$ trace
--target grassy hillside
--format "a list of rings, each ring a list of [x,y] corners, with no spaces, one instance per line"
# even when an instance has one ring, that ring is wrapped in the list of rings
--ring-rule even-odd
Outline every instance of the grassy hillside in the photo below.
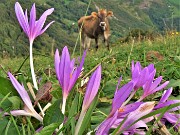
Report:
[[[97,0],[93,1],[101,8],[106,8],[113,11],[118,20],[112,18],[110,21],[112,31],[111,42],[112,43],[125,36],[134,29],[141,29],[144,31],[148,31],[161,33],[165,30],[180,30],[179,22],[180,18],[179,7],[180,5],[178,0],[146,0],[148,1],[142,0]],[[45,54],[50,54],[53,47],[54,48],[62,48],[62,46],[67,45],[73,47],[77,38],[78,34],[77,20],[84,15],[86,10],[88,6],[89,0],[35,0],[26,0],[28,1],[19,0],[23,8],[23,9],[27,8],[29,12],[33,2],[36,2],[37,12],[38,16],[43,13],[46,9],[53,7],[55,8],[54,14],[48,17],[47,22],[55,19],[55,23],[40,37],[35,42],[34,47],[38,53]],[[0,16],[1,27],[0,28],[0,57],[5,54],[12,57],[20,55],[27,56],[28,52],[28,42],[26,37],[19,25],[15,16],[14,10],[14,6],[15,0],[8,1],[2,0],[0,2],[1,13]],[[93,3],[91,3],[88,13],[89,15],[92,11],[96,11],[95,7]],[[75,23],[75,25],[71,24]]]

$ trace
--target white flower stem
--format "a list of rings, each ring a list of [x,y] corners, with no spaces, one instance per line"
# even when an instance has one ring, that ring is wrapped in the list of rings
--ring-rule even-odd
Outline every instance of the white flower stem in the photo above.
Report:
[[[62,113],[65,114],[66,101],[67,98],[63,96],[63,100],[62,109]]]
[[[81,125],[83,121],[84,117],[86,113],[86,110],[82,110],[77,123],[75,129],[75,134],[73,135],[78,135]]]
[[[61,106],[60,106],[63,116],[65,113],[66,101],[67,97],[63,95],[63,100],[62,109]],[[63,123],[59,126],[59,130],[63,127]],[[61,131],[59,135],[63,135]]]
[[[33,54],[32,50],[33,46],[33,41],[30,41],[30,64],[31,72],[33,83],[35,89],[38,90],[37,82],[36,79],[34,70],[33,59]]]

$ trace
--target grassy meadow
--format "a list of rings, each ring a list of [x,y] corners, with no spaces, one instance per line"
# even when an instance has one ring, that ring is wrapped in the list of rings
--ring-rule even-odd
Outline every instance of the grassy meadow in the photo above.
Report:
[[[97,107],[92,114],[91,119],[91,129],[96,128],[100,122],[101,122],[106,118],[109,113],[112,101],[118,80],[121,75],[122,77],[121,86],[129,81],[131,77],[131,63],[133,59],[135,62],[139,61],[142,65],[144,67],[152,63],[155,65],[156,71],[156,77],[163,76],[163,82],[169,80],[170,82],[166,88],[173,87],[173,92],[169,99],[180,99],[180,51],[180,37],[177,33],[176,35],[169,35],[165,36],[157,37],[153,40],[149,40],[139,41],[132,40],[127,43],[123,43],[119,41],[111,45],[110,51],[108,51],[104,44],[101,44],[99,50],[95,52],[94,44],[92,44],[91,49],[87,53],[85,60],[84,69],[82,74],[82,78],[89,77],[92,72],[93,72],[95,67],[100,64],[102,65],[102,74],[101,85],[99,90],[99,94]],[[36,51],[34,54],[34,64],[35,70],[38,80],[38,85],[41,86],[48,81],[52,81],[52,87],[51,94],[53,95],[53,99],[51,102],[55,101],[55,99],[62,99],[61,88],[60,90],[59,84],[56,78],[54,67],[54,56],[48,55],[42,55]],[[14,57],[12,58],[8,57],[0,58],[0,79],[7,77],[7,72],[9,71],[18,77],[19,81],[21,81],[25,83],[30,82],[32,83],[31,75],[29,65],[29,59],[28,54],[23,57]],[[152,95],[145,99],[145,101],[155,101],[159,100],[162,95],[163,90]],[[166,126],[170,133],[174,135],[179,134],[173,130],[172,126],[167,124]],[[143,90],[139,90],[133,98],[134,101],[138,100]],[[76,49],[75,55],[73,56],[77,58],[82,55],[82,50]],[[76,89],[76,85],[73,90],[78,91],[84,96],[84,89]],[[73,98],[68,98],[68,103],[71,104]],[[8,133],[14,132],[11,129]],[[79,82],[76,84],[78,88]],[[148,125],[149,127],[153,127],[152,125]],[[71,93],[71,97],[74,95]],[[33,125],[37,125],[34,122]],[[151,134],[157,134],[152,132]],[[3,81],[1,81],[2,86]],[[72,54],[72,51],[69,53]],[[18,123],[18,120],[15,121]]]

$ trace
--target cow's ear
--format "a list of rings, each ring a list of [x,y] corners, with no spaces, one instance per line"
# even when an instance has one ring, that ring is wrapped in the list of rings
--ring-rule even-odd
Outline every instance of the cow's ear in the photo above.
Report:
[[[97,17],[98,14],[96,12],[92,12],[91,14],[93,17]]]
[[[113,16],[113,12],[112,11],[108,11],[107,16],[108,17],[112,17]]]

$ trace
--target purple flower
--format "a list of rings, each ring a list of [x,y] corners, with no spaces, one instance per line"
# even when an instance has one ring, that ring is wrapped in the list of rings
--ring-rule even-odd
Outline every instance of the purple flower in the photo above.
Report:
[[[106,134],[104,135],[108,134],[108,132],[109,130],[116,120],[118,116],[119,110],[123,103],[127,98],[130,94],[134,86],[134,83],[132,81],[128,83],[123,86],[118,90],[118,85],[119,85],[121,80],[123,79],[121,77],[118,82],[118,84],[115,92],[114,99],[113,99],[111,111],[107,118],[101,123],[96,133],[97,135]]]
[[[127,132],[128,130],[128,132],[132,132],[136,131],[135,129],[142,127],[146,127],[147,129],[147,127],[144,121],[140,120],[142,121],[139,121],[130,127],[127,126],[129,126],[134,122],[140,118],[151,112],[153,110],[155,103],[156,102],[148,102],[141,104],[136,110],[130,113],[129,114],[127,118],[123,124],[122,125],[120,129],[121,131],[124,130]]]
[[[118,111],[117,111],[112,115],[114,116],[107,118],[104,122],[103,120],[103,124],[102,122],[100,126],[99,125],[97,132],[96,130],[96,135],[108,135],[110,129],[113,125],[117,119],[118,113]]]
[[[135,66],[134,63],[134,61],[132,61],[132,65],[131,69],[132,75],[132,79],[135,83],[134,89],[135,91],[137,90],[144,85],[149,78],[149,75],[153,73],[154,72],[155,72],[154,66],[155,65],[151,64],[144,68],[142,68],[140,62],[136,62]]]
[[[92,102],[98,91],[100,85],[101,77],[101,67],[100,65],[92,75],[89,81],[87,86],[86,91],[83,102],[82,109],[83,110],[87,110]]]
[[[15,116],[22,115],[28,116],[32,116],[36,118],[37,119],[42,122],[43,120],[43,118],[35,111],[29,96],[27,92],[24,88],[16,79],[9,71],[8,75],[13,85],[21,97],[23,101],[25,106],[24,105],[24,110],[16,110],[10,111],[11,114]]]
[[[175,128],[178,130],[180,130],[180,114],[176,114],[172,112],[179,110],[180,110],[180,106],[173,108],[167,111],[164,115],[161,120],[162,123],[166,123],[164,122],[168,121],[173,125],[175,125]],[[167,89],[169,90],[164,91],[164,92],[157,106],[154,107],[154,110],[165,107],[166,106],[168,106],[172,104],[179,103],[180,103],[180,100],[168,100],[168,99],[172,92],[172,88]]]
[[[112,106],[110,115],[112,115],[120,108],[123,103],[127,98],[130,94],[133,89],[134,85],[134,84],[132,81],[128,83],[123,86],[118,90],[116,90],[113,101],[112,102]]]
[[[143,94],[138,101],[140,101],[144,99],[146,97],[156,92],[161,90],[167,86],[169,82],[170,81],[167,81],[160,85],[162,78],[162,76],[159,77],[154,80],[155,72],[152,72],[149,77],[148,81],[146,81],[146,82],[143,86]]]
[[[85,115],[87,111],[87,110],[91,104],[98,91],[100,85],[101,77],[101,64],[92,75],[89,81],[87,86],[86,91],[84,98],[81,112],[77,123],[75,129],[75,135],[78,135],[78,133],[80,129],[82,123]]]
[[[62,88],[63,93],[63,97],[67,98],[68,95],[78,78],[81,72],[84,63],[85,55],[86,57],[86,53],[85,51],[83,55],[79,66],[75,67],[75,59],[70,60],[70,55],[67,46],[65,46],[62,51],[62,54],[60,58],[58,49],[56,50],[55,55],[55,67],[56,75],[60,85]]]
[[[44,29],[43,27],[47,17],[49,15],[54,11],[54,8],[49,9],[45,11],[42,15],[39,20],[36,21],[36,13],[35,2],[33,5],[30,12],[30,18],[28,22],[27,8],[25,12],[23,10],[21,6],[17,1],[15,4],[15,10],[17,18],[21,27],[28,37],[30,42],[32,43],[36,37],[44,33],[45,31],[54,21],[50,22]]]

